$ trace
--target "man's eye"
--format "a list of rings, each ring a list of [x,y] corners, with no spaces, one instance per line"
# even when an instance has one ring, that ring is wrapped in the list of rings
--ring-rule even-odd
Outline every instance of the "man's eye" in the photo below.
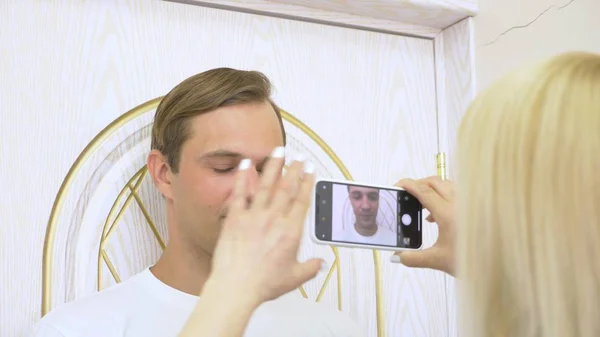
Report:
[[[213,168],[213,170],[214,172],[222,174],[231,172],[236,168],[234,167],[230,167],[226,168]]]

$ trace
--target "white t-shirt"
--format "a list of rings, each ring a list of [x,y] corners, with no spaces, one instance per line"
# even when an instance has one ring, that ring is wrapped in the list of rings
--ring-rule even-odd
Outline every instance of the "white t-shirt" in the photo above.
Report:
[[[354,225],[351,225],[342,232],[335,239],[335,240],[353,243],[362,243],[376,245],[397,246],[397,237],[396,233],[387,228],[383,226],[379,226],[375,234],[371,236],[364,236],[359,234],[356,230]]]
[[[46,315],[30,332],[30,337],[161,337],[177,336],[187,321],[197,302],[200,298],[177,290],[161,282],[147,269],[131,279],[82,299],[65,304]],[[263,303],[254,313],[246,330],[245,337],[353,337],[364,336],[357,324],[347,314],[293,294],[289,293],[273,301]]]

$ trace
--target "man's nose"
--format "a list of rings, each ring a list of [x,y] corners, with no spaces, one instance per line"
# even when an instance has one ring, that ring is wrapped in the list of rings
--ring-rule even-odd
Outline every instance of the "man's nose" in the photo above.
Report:
[[[259,188],[259,180],[260,176],[259,173],[254,165],[253,165],[249,168],[248,175],[248,200],[250,203],[257,192],[258,192]]]
[[[361,208],[365,210],[369,210],[371,207],[370,203],[368,201],[364,200],[362,200],[361,204]]]

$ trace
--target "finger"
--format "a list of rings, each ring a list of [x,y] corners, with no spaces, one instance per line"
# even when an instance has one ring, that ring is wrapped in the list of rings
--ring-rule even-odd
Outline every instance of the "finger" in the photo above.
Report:
[[[313,191],[315,178],[314,173],[314,167],[311,163],[307,163],[304,168],[304,171],[299,190],[295,198],[287,215],[288,219],[293,223],[295,228],[301,232],[304,227],[304,220],[309,207]]]
[[[269,210],[273,212],[273,214],[286,214],[288,213],[292,203],[299,191],[303,172],[304,165],[301,158],[297,158],[289,167],[284,177],[280,179],[275,189]]]
[[[263,208],[267,207],[271,199],[274,187],[280,178],[284,162],[284,153],[285,151],[283,147],[276,147],[273,151],[263,170],[259,184],[259,189],[253,199],[251,208]]]
[[[393,185],[399,187],[404,188],[403,186],[406,184],[410,183],[414,181],[413,179],[405,178],[406,179],[401,179]]]
[[[443,180],[437,176],[432,176],[424,179],[441,197],[448,201],[452,201],[454,198],[454,185],[451,181],[447,180]]]
[[[421,204],[433,214],[443,210],[445,206],[445,200],[439,195],[437,191],[432,188],[428,183],[422,180],[421,181],[417,181],[410,179],[403,179],[397,183],[397,187],[398,186],[404,189],[416,198],[418,199]]]
[[[415,268],[424,268],[439,269],[439,260],[435,254],[435,250],[430,248],[425,250],[419,251],[409,251],[397,252],[391,256],[390,261],[394,263],[400,263],[408,267]]]
[[[293,277],[296,284],[295,288],[301,285],[314,278],[319,272],[323,270],[324,266],[326,267],[326,263],[321,259],[311,259],[303,263],[297,263],[293,269]]]
[[[251,164],[251,159],[243,159],[239,164],[235,182],[234,189],[232,194],[232,198],[233,198],[229,207],[229,213],[235,214],[247,209],[248,205],[248,185],[247,187],[248,180],[247,176],[248,170]]]

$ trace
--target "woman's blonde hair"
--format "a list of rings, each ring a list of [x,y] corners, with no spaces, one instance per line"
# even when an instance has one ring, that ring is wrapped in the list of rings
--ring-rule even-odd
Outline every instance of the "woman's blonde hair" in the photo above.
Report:
[[[457,180],[459,229],[457,271],[461,300],[461,336],[478,337],[585,337],[600,336],[600,55],[579,52],[563,54],[533,66],[513,72],[496,83],[475,99],[464,118],[459,131]]]

